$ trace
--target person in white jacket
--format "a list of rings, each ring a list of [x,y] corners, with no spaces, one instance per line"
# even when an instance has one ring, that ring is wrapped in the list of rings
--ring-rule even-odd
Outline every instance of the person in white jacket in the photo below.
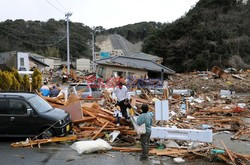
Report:
[[[113,94],[112,95],[113,99],[117,98],[117,103],[120,107],[122,114],[122,116],[126,119],[128,119],[127,108],[131,108],[131,105],[129,103],[130,96],[129,95],[128,90],[126,86],[121,83],[123,82],[119,82],[117,87],[113,90]]]

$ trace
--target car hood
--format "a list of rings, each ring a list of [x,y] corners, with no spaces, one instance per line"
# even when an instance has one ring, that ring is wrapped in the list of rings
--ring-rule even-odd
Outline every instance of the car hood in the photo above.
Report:
[[[53,109],[43,113],[42,114],[45,118],[45,115],[48,119],[49,118],[56,120],[65,119],[68,114],[68,113],[61,109],[55,108],[53,108]]]

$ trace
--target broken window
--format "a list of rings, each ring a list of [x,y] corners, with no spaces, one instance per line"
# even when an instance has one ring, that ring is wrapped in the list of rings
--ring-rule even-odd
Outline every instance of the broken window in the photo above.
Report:
[[[126,76],[126,72],[118,71],[113,71],[113,76],[116,77],[125,77]]]

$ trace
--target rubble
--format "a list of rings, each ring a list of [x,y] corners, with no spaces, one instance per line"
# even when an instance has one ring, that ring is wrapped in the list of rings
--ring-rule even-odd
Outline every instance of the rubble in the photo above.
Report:
[[[238,140],[249,140],[250,130],[250,126],[244,122],[243,118],[250,118],[250,101],[249,96],[239,95],[242,93],[250,94],[250,72],[248,71],[234,74],[226,73],[218,67],[214,67],[211,72],[207,71],[202,73],[198,72],[174,75],[171,80],[168,81],[167,94],[158,94],[150,92],[151,86],[162,84],[161,81],[150,81],[137,78],[128,82],[131,92],[131,103],[132,107],[138,107],[135,109],[135,115],[140,114],[140,106],[144,103],[148,104],[151,112],[155,113],[154,105],[157,100],[161,100],[165,98],[169,99],[169,112],[170,116],[168,121],[153,121],[153,127],[159,126],[164,127],[180,129],[213,130],[213,134],[224,131],[235,132],[231,139]],[[107,140],[115,151],[126,152],[140,152],[142,149],[135,146],[139,138],[131,123],[121,118],[121,126],[116,126],[116,120],[113,114],[114,103],[109,90],[105,89],[103,92],[102,104],[98,104],[98,100],[92,99],[88,99],[82,100],[72,93],[66,102],[63,95],[53,98],[44,97],[52,106],[59,107],[65,110],[71,114],[73,126],[72,128],[76,138],[72,140],[93,140],[100,138]],[[171,140],[170,143],[165,142],[166,149],[157,149],[156,143],[157,139],[153,139],[149,154],[159,156],[163,155],[175,158],[174,161],[179,163],[195,157],[203,157],[212,161],[221,160],[228,164],[248,164],[250,161],[250,155],[244,155],[230,151],[222,141],[224,148],[220,148],[209,143],[202,143],[190,149],[188,146],[188,141],[183,141]],[[22,143],[12,144],[13,147],[31,146],[48,142],[48,141],[31,142],[26,145]],[[150,89],[145,85],[150,83]],[[185,108],[185,113],[181,113],[183,108]],[[185,107],[180,105],[185,103]],[[89,79],[94,78],[91,75]]]

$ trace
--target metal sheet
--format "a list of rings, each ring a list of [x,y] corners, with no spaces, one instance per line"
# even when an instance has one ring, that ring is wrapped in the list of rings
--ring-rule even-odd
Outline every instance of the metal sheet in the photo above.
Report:
[[[155,119],[158,120],[169,120],[169,104],[168,100],[165,100],[161,101],[159,100],[155,102]]]
[[[167,139],[182,140],[194,141],[205,142],[211,143],[212,141],[212,130],[204,130],[186,129],[170,128],[156,127],[152,127],[151,138]]]
[[[161,107],[161,101],[159,100],[158,99],[155,103],[155,119],[157,120],[161,120],[162,118],[161,119],[162,114]]]
[[[168,100],[163,100],[162,103],[162,120],[164,120],[168,121],[169,119],[169,104]]]

